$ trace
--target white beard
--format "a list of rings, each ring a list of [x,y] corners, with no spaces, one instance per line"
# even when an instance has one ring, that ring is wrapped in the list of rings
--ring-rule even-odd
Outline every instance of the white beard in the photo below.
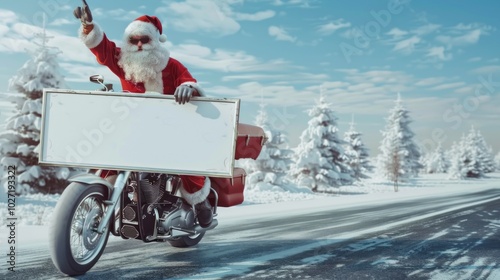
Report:
[[[128,43],[121,49],[121,53],[117,63],[123,70],[125,74],[125,79],[135,83],[144,83],[146,91],[153,91],[163,93],[162,71],[166,66],[168,62],[170,54],[168,50],[158,43],[151,42],[142,46],[142,51],[138,51],[138,46]]]

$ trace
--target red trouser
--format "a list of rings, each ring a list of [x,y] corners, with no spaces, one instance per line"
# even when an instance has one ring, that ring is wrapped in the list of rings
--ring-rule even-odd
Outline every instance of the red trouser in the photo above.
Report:
[[[194,193],[200,190],[201,190],[204,185],[205,181],[205,176],[196,176],[184,175],[180,175],[181,180],[184,188],[188,193]],[[116,171],[112,170],[102,170],[100,177],[105,178],[109,176],[116,175],[117,173]]]

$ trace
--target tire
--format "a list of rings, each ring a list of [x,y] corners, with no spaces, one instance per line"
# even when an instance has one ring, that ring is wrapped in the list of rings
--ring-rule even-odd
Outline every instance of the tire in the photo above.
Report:
[[[72,182],[65,190],[56,206],[50,231],[49,242],[52,260],[55,266],[63,273],[71,276],[84,274],[94,266],[102,254],[106,246],[109,235],[109,223],[105,228],[105,234],[99,234],[91,229],[96,228],[103,216],[105,207],[104,202],[107,198],[107,189],[105,186],[96,184],[88,185]]]
[[[177,238],[173,240],[169,240],[170,245],[174,247],[181,248],[185,248],[197,245],[201,240],[206,232],[202,232],[200,233],[195,235],[189,236],[182,236]]]

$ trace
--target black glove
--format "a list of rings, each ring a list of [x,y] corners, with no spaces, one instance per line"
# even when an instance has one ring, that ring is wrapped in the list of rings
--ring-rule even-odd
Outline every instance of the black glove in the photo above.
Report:
[[[181,85],[176,88],[174,95],[176,102],[178,102],[180,104],[188,103],[189,102],[191,97],[192,97],[195,90],[192,86],[188,85]]]
[[[83,1],[83,7],[77,7],[73,12],[75,17],[81,21],[83,26],[85,26],[91,24],[92,24],[93,18],[89,7],[85,0],[81,0]]]

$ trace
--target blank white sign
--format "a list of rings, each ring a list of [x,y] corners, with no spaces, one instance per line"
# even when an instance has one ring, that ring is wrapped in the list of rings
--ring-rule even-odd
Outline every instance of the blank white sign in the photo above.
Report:
[[[175,102],[173,96],[108,92],[69,91],[59,90],[45,90],[43,101],[41,147],[39,160],[41,164],[90,168],[141,171],[190,175],[201,175],[219,177],[232,177],[235,147],[239,109],[239,99],[194,98],[188,103],[182,105]]]

